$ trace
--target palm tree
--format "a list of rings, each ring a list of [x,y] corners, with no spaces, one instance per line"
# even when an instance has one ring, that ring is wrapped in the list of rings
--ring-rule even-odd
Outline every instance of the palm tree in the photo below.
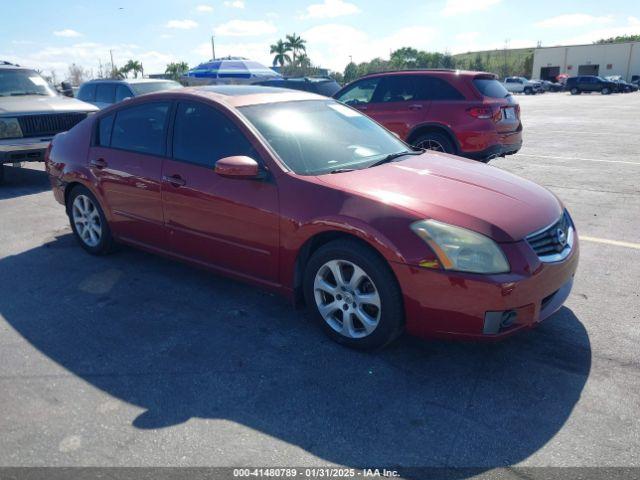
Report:
[[[297,36],[295,32],[291,35],[286,35],[286,40],[285,45],[287,46],[288,50],[292,51],[293,55],[293,63],[296,64],[296,54],[299,52],[306,52],[306,41],[299,36]]]
[[[144,70],[142,65],[139,61],[129,60],[128,61],[122,69],[127,75],[130,71],[134,73],[134,77],[136,78],[138,77],[138,73],[140,73],[144,76]]]
[[[275,55],[273,59],[273,66],[275,66],[279,63],[282,68],[286,63],[291,63],[291,59],[288,53],[290,51],[286,43],[279,39],[276,44],[272,44],[270,48],[270,53]]]
[[[166,66],[165,74],[174,80],[178,80],[180,76],[187,72],[189,68],[186,62],[182,61],[182,62],[171,63]]]
[[[297,66],[305,68],[307,68],[311,67],[311,61],[310,59],[306,53],[301,53],[297,58]]]

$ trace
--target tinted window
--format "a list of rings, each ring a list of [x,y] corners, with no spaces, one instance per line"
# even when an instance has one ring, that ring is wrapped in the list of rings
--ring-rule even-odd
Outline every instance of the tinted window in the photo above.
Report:
[[[111,104],[115,103],[115,84],[104,83],[106,84],[98,84],[96,90],[96,102],[103,103]]]
[[[483,78],[477,78],[473,80],[473,83],[476,88],[483,96],[493,98],[504,98],[510,95],[510,94],[499,81],[495,79]]]
[[[107,147],[110,145],[111,136],[115,114],[110,114],[100,119],[98,128],[97,133],[96,145]]]
[[[417,99],[418,81],[415,76],[395,75],[383,79],[375,96],[375,102],[381,102],[385,103],[390,102],[400,102],[409,101]]]
[[[438,101],[451,100],[465,100],[464,96],[459,91],[446,81],[438,78],[428,77],[419,78],[419,92],[418,97],[422,100],[434,100]]]
[[[122,101],[126,98],[133,97],[133,95],[128,87],[124,85],[118,85],[116,89],[115,101],[118,102]]]
[[[329,97],[333,96],[340,88],[339,84],[334,81],[328,81],[324,82],[316,82],[316,93]]]
[[[136,96],[159,91],[178,89],[183,88],[181,84],[177,82],[173,81],[158,81],[156,82],[148,82],[134,83],[130,85]]]
[[[80,100],[88,102],[92,102],[95,101],[96,88],[96,84],[86,84],[81,87],[77,97]]]
[[[173,139],[173,155],[175,159],[189,162],[212,168],[217,160],[229,156],[243,155],[252,157],[257,160],[257,156],[252,146],[244,135],[230,119],[216,110],[201,103],[179,103],[176,115]]]
[[[158,155],[164,154],[165,148],[165,136],[167,115],[169,108],[169,103],[148,103],[143,105],[122,109],[117,112],[112,134],[111,147],[143,153]]]
[[[380,81],[380,77],[376,78],[366,79],[358,82],[350,87],[337,97],[338,100],[349,105],[365,104],[370,102],[377,86]]]

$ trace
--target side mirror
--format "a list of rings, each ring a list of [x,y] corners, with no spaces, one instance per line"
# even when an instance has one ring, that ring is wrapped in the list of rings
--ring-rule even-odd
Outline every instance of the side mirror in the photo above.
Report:
[[[214,171],[219,175],[226,178],[247,179],[253,179],[262,177],[258,163],[253,159],[247,156],[231,156],[219,159],[215,165]]]

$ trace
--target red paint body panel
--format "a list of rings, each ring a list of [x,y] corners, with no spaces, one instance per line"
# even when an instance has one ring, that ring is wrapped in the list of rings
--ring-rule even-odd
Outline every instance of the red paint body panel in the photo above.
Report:
[[[578,262],[577,238],[573,252],[564,262],[542,264],[523,237],[558,220],[563,208],[558,199],[544,188],[493,167],[443,154],[429,153],[373,168],[333,175],[301,176],[289,172],[233,106],[320,97],[304,93],[269,94],[229,97],[200,90],[183,89],[178,92],[157,93],[127,101],[128,106],[158,99],[202,101],[226,112],[255,147],[266,178],[247,179],[225,178],[208,168],[163,157],[148,156],[90,146],[95,120],[119,106],[112,107],[83,121],[68,133],[55,137],[47,165],[55,197],[63,205],[70,185],[81,183],[96,195],[118,240],[293,296],[300,275],[296,270],[300,252],[315,236],[329,232],[357,237],[387,260],[403,292],[407,330],[415,335],[472,338],[495,338],[481,333],[485,312],[512,308],[519,312],[518,323],[500,335],[507,335],[522,328],[534,326],[540,315],[540,301],[572,279]],[[485,276],[419,268],[420,261],[437,259],[432,249],[408,228],[413,221],[432,218],[480,232],[498,241],[511,265],[511,273]],[[107,164],[98,169],[90,163],[101,158]],[[177,185],[171,178],[182,179]]]

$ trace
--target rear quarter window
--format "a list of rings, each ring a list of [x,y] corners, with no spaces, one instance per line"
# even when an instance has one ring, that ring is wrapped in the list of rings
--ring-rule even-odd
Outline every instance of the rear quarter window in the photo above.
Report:
[[[110,145],[112,131],[115,114],[111,114],[106,116],[99,119],[98,128],[96,132],[96,142],[95,142],[97,146],[109,147]]]
[[[511,95],[499,81],[495,79],[485,78],[477,78],[472,81],[475,87],[483,96],[493,98],[504,98]]]

